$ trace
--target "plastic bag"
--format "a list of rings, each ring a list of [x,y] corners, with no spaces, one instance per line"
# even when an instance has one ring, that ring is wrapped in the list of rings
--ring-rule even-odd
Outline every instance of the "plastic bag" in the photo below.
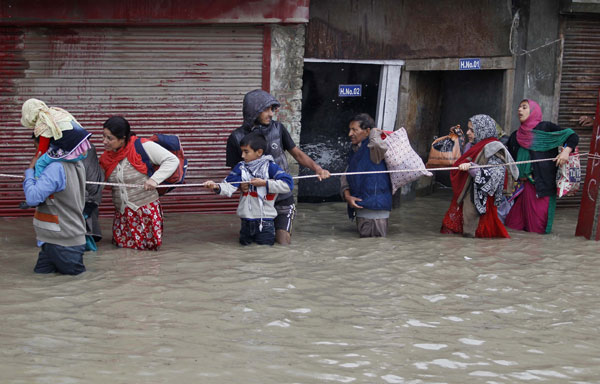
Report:
[[[461,144],[459,135],[452,129],[449,135],[438,138],[432,143],[427,163],[427,167],[430,168],[451,167],[461,156]]]
[[[568,162],[560,166],[557,171],[556,181],[557,187],[557,197],[560,198],[564,196],[572,196],[577,192],[580,186],[581,178],[581,168],[578,147],[569,155]],[[559,153],[562,152],[562,147],[559,148]]]
[[[422,176],[433,176],[431,172],[427,171],[423,162],[419,155],[415,152],[411,146],[405,129],[402,127],[393,132],[382,132],[385,137],[384,142],[387,146],[387,150],[385,154],[385,162],[388,170],[412,170],[409,172],[394,172],[390,173],[390,177],[392,185],[392,193],[394,193],[401,187],[408,184]]]

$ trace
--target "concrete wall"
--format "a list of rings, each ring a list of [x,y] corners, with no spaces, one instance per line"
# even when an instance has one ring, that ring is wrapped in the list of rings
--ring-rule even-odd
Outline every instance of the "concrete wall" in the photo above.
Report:
[[[326,59],[416,59],[420,58],[509,56],[509,39],[512,17],[512,0],[318,0],[310,2],[309,24],[307,30],[307,38],[306,57]]]
[[[93,0],[36,0],[27,2],[20,0],[2,0],[0,4],[0,24],[13,25],[45,25],[49,24],[78,25],[154,25],[158,24],[171,25],[217,23],[237,24],[290,23],[304,23],[308,21],[308,0],[222,0],[218,1],[186,0],[105,0],[101,1]]]
[[[302,80],[304,63],[305,25],[273,25],[271,32],[272,47],[271,52],[271,67],[270,76],[271,94],[275,96],[281,104],[281,108],[275,118],[286,126],[296,144],[300,142],[302,96]],[[299,165],[288,155],[292,174],[297,174]]]
[[[544,120],[557,122],[558,105],[559,69],[559,62],[561,45],[559,33],[560,22],[559,1],[535,0],[520,1],[515,11],[517,22],[513,30],[513,52],[516,56],[515,82],[512,107],[514,111],[508,131],[515,131],[520,125],[517,115],[517,108],[520,101],[524,98],[530,98],[538,102],[542,109]]]

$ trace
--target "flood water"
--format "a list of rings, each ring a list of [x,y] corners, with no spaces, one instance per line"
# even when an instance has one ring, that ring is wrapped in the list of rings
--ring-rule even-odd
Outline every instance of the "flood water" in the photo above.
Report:
[[[32,269],[37,257],[31,219],[1,219],[0,261],[2,294],[0,298],[0,383],[535,383],[600,383],[600,243],[574,237],[577,209],[558,209],[553,234],[542,235],[510,231],[512,240],[467,239],[438,233],[442,217],[451,197],[445,192],[407,202],[392,213],[388,239],[359,239],[342,203],[300,204],[291,247],[238,246],[239,221],[235,215],[166,215],[164,246],[159,253],[116,249],[110,243],[110,218],[103,219],[104,238],[97,253],[85,253],[87,272],[77,277],[33,274]]]

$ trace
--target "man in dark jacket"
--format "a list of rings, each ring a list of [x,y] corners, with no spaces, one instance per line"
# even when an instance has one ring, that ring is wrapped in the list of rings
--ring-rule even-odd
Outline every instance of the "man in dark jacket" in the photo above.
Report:
[[[285,172],[290,173],[285,153],[286,150],[299,164],[312,170],[318,175],[319,180],[325,179],[330,176],[329,172],[323,169],[301,150],[296,145],[284,125],[277,121],[273,120],[274,113],[281,104],[270,94],[262,90],[257,89],[246,94],[243,101],[243,113],[244,121],[242,126],[233,131],[227,140],[226,157],[226,165],[232,168],[242,160],[240,147],[239,143],[244,136],[251,132],[256,132],[264,135],[267,140],[268,146],[266,154],[273,156],[274,160]],[[275,218],[276,240],[278,244],[290,244],[292,225],[296,210],[294,202],[293,193],[279,194],[275,206],[279,215]]]

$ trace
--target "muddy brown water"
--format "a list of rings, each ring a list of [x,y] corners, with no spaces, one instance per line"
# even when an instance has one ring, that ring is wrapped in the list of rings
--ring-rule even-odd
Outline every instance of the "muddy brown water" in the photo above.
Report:
[[[439,193],[407,203],[393,212],[387,239],[358,239],[342,203],[300,204],[291,247],[238,246],[239,221],[235,215],[166,215],[164,246],[158,253],[113,248],[109,238],[111,219],[102,219],[105,236],[96,253],[85,253],[87,272],[79,276],[37,275],[31,272],[37,256],[31,218],[1,219],[0,383],[519,383],[600,383],[600,243],[574,237],[577,209],[558,209],[553,234],[541,235],[511,231],[511,240],[468,239],[438,233],[443,214],[449,203],[449,194]]]

